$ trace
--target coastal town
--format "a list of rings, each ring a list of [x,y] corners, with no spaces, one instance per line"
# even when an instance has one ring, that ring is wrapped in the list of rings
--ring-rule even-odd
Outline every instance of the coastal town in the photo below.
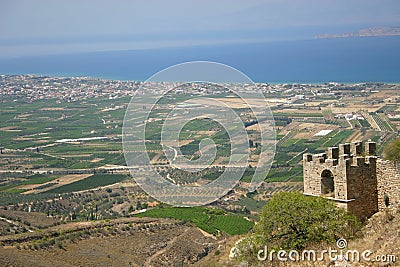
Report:
[[[303,155],[323,153],[326,149],[340,144],[365,141],[376,143],[376,155],[381,157],[385,146],[397,138],[400,128],[400,88],[399,84],[375,83],[345,84],[333,82],[318,84],[220,84],[122,81],[83,77],[53,77],[29,75],[0,75],[0,91],[2,107],[0,114],[0,131],[2,135],[0,147],[0,231],[3,236],[0,242],[20,245],[24,249],[55,246],[47,241],[33,244],[13,240],[13,235],[33,233],[38,229],[51,229],[61,223],[90,222],[128,218],[122,223],[118,223],[118,234],[126,233],[126,225],[137,224],[138,229],[154,229],[145,221],[138,221],[138,216],[163,216],[164,212],[175,218],[183,218],[184,210],[169,208],[158,198],[169,196],[170,191],[164,189],[154,198],[137,185],[140,179],[147,179],[150,171],[157,171],[160,176],[176,186],[192,188],[206,185],[217,179],[229,165],[231,143],[224,127],[207,119],[196,119],[185,124],[181,130],[179,144],[176,148],[160,143],[160,133],[164,120],[171,110],[178,110],[173,122],[179,122],[185,114],[193,114],[215,108],[222,103],[239,115],[249,137],[249,159],[239,182],[225,195],[203,208],[196,208],[187,219],[215,217],[217,225],[199,224],[201,228],[219,237],[216,242],[224,242],[225,235],[243,234],[250,230],[265,204],[280,192],[303,192]],[[128,149],[129,153],[145,153],[149,159],[149,165],[135,164],[128,166],[124,153],[122,130],[127,107],[140,88],[148,91],[150,97],[167,92],[155,105],[146,104],[140,107],[139,112],[151,111],[146,122],[145,148],[133,143]],[[169,153],[177,155],[177,148],[182,152],[181,159],[195,160],[200,157],[199,141],[209,137],[215,142],[217,150],[215,159],[209,167],[195,165],[192,169],[183,170],[170,164]],[[248,192],[262,152],[265,147],[269,151],[275,148],[269,171],[255,191]],[[273,117],[258,121],[251,110],[235,93],[260,92],[266,100],[249,99],[250,104],[268,107]],[[263,142],[259,130],[264,127],[275,130],[276,136]],[[150,223],[162,228],[165,223],[174,229],[181,226],[160,220]],[[215,249],[214,244],[192,248],[196,251]],[[187,230],[201,240],[201,236],[191,228]],[[233,231],[231,220],[241,227]],[[92,226],[94,231],[103,231],[104,227]],[[64,247],[65,243],[56,238],[54,242]],[[213,190],[206,190],[211,198],[216,194]],[[87,231],[74,226],[72,232]],[[210,96],[219,101],[214,103],[207,100]],[[114,235],[105,231],[102,235]]]

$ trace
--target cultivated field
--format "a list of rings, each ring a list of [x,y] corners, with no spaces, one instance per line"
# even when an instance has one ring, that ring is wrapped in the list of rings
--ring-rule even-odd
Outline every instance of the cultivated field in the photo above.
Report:
[[[129,148],[134,152],[147,153],[153,167],[165,179],[180,186],[197,186],[212,182],[225,171],[232,149],[227,129],[217,121],[213,120],[211,108],[220,108],[225,104],[236,114],[246,128],[250,158],[240,182],[225,196],[203,208],[171,208],[145,193],[132,178],[146,179],[149,166],[137,166],[131,175],[127,168],[122,145],[122,128],[126,108],[130,100],[129,94],[136,90],[138,83],[109,82],[115,86],[133,90],[125,94],[105,88],[101,81],[83,80],[79,86],[83,88],[95,88],[96,97],[87,97],[83,94],[65,99],[55,89],[56,99],[33,99],[29,96],[13,95],[2,96],[0,115],[0,240],[4,246],[0,248],[0,265],[40,262],[44,266],[57,266],[62,261],[73,266],[93,262],[98,266],[110,266],[111,262],[117,262],[121,265],[183,265],[194,262],[222,244],[217,242],[238,236],[251,230],[263,206],[277,192],[302,191],[302,154],[324,152],[327,147],[346,142],[372,140],[378,142],[378,154],[382,155],[383,147],[397,136],[400,129],[400,86],[379,83],[302,85],[298,84],[272,85],[259,85],[266,100],[249,99],[251,105],[270,105],[274,121],[269,118],[259,121],[244,102],[220,88],[183,85],[167,94],[153,106],[145,102],[138,114],[150,112],[149,117],[138,122],[137,126],[145,126],[145,148],[135,143]],[[216,156],[207,168],[190,172],[169,165],[171,158],[180,157],[195,161],[212,147],[208,144],[202,153],[199,148],[202,139],[210,138],[216,146]],[[247,190],[264,147],[271,154],[275,146],[276,150],[271,167],[260,187],[253,194]],[[203,116],[185,123],[178,136],[161,142],[161,132],[164,122],[172,110],[176,111],[170,123],[177,127],[186,115],[204,111]],[[270,137],[262,144],[260,126],[276,128],[276,140]],[[61,78],[58,84],[68,87],[70,80]],[[152,91],[156,89],[166,84],[152,84]],[[221,102],[209,102],[210,96]],[[21,88],[22,84],[17,83],[15,88]]]

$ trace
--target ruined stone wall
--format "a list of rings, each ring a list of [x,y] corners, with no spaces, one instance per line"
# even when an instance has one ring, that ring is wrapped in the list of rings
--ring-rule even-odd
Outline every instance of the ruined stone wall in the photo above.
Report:
[[[389,207],[395,207],[400,208],[400,162],[395,163],[390,161],[378,160],[377,165],[377,178],[378,200],[378,205],[379,211],[385,210],[387,208],[385,202],[385,195],[388,197]]]
[[[400,208],[400,162],[395,163],[377,158],[375,153],[376,149],[376,143],[367,141],[364,148],[361,142],[354,142],[351,144],[342,144],[337,147],[332,147],[328,149],[327,153],[315,154],[316,155],[304,154],[303,159],[304,194],[308,195],[321,196],[326,197],[336,202],[338,206],[342,207],[353,213],[360,218],[369,217],[378,211],[382,211],[389,207]],[[331,173],[334,180],[328,183],[324,177],[324,173]],[[333,192],[327,194],[324,185],[333,185]]]
[[[321,196],[326,197],[336,202],[338,206],[343,207],[360,218],[369,217],[378,211],[378,196],[377,185],[376,164],[377,160],[376,153],[376,143],[372,142],[367,142],[364,147],[361,142],[354,142],[351,144],[342,144],[337,147],[330,147],[326,153],[313,155],[304,153],[303,160],[304,188],[304,194],[308,195]],[[327,172],[331,173],[333,177],[333,192],[327,195],[324,189],[324,184],[327,184],[323,174]]]
[[[304,193],[311,195],[318,195],[318,196],[322,194],[321,189],[321,175],[324,170],[330,170],[335,177],[337,174],[337,161],[333,164],[328,164],[326,161],[326,154],[324,153],[322,154],[315,154],[317,155],[305,154],[303,157],[303,166],[304,188]]]
[[[333,180],[334,191],[328,196],[334,198],[346,199],[346,195],[345,192],[347,191],[346,184],[346,168],[348,164],[345,156],[339,156],[339,148],[335,147],[332,147],[328,149],[327,153],[316,154],[314,155],[308,154],[304,154],[303,159],[304,193],[310,195],[314,195],[318,196],[323,195],[327,192],[322,192],[323,174],[328,172],[331,173],[334,179]]]
[[[347,199],[353,199],[353,201],[349,202],[347,209],[351,212],[358,217],[363,219],[371,216],[378,211],[378,195],[377,188],[376,165],[376,157],[356,157],[353,162],[353,164],[347,170]]]

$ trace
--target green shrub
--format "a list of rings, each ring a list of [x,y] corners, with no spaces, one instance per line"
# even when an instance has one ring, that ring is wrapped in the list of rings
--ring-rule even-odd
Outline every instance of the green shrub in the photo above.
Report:
[[[393,161],[399,161],[400,159],[400,138],[399,138],[394,141],[390,143],[387,145],[386,146],[384,150],[384,155],[385,159]]]
[[[283,192],[275,195],[262,210],[260,222],[256,227],[256,233],[264,237],[266,241],[282,248],[289,249],[302,249],[310,244],[324,242],[332,243],[341,238],[351,239],[357,235],[362,226],[354,215],[348,213],[343,209],[338,208],[334,203],[324,198],[306,196],[297,192]]]
[[[355,216],[338,207],[331,201],[324,198],[306,196],[297,192],[282,192],[275,195],[265,206],[262,211],[260,221],[254,228],[254,232],[246,237],[235,245],[238,252],[236,254],[239,259],[245,260],[252,262],[257,259],[257,252],[267,246],[272,249],[299,250],[318,244],[332,244],[340,238],[351,239],[357,236],[360,232],[361,228],[361,224]]]

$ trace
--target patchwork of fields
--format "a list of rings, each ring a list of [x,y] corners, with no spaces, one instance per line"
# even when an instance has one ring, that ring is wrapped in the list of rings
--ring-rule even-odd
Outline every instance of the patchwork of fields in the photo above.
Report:
[[[349,85],[262,85],[263,93],[270,106],[274,120],[257,121],[251,109],[242,101],[229,92],[222,91],[212,96],[219,101],[212,104],[207,101],[202,86],[192,91],[171,92],[153,106],[143,105],[143,110],[151,110],[149,118],[139,123],[145,126],[145,147],[135,144],[129,147],[134,152],[146,153],[157,171],[172,183],[183,186],[197,186],[211,182],[220,176],[225,170],[231,154],[232,145],[229,139],[228,129],[208,116],[188,122],[182,127],[177,140],[161,140],[161,131],[170,111],[176,108],[182,113],[175,113],[173,122],[177,128],[184,115],[196,111],[208,112],[222,103],[234,111],[242,122],[249,139],[249,162],[239,184],[226,196],[210,204],[220,209],[198,208],[172,208],[164,206],[141,190],[134,181],[126,166],[122,143],[122,130],[125,111],[130,99],[127,94],[119,96],[104,95],[66,99],[27,99],[9,96],[3,98],[0,113],[0,205],[14,225],[1,220],[1,233],[8,234],[26,231],[31,223],[21,213],[43,214],[52,220],[39,226],[71,221],[111,219],[123,216],[143,216],[172,218],[192,223],[208,233],[233,235],[245,233],[252,228],[252,221],[271,197],[279,191],[302,191],[302,154],[307,153],[318,153],[344,142],[371,140],[378,142],[378,153],[382,154],[384,145],[396,137],[400,128],[400,116],[399,99],[393,98],[400,86],[379,84]],[[211,146],[205,146],[201,152],[199,148],[202,139],[210,139],[216,145],[216,152],[211,167],[190,172],[169,166],[172,154],[174,159],[196,160],[211,150]],[[275,158],[262,186],[254,193],[249,193],[247,189],[259,160],[262,149],[270,150],[276,146]],[[276,140],[268,138],[262,147],[260,128],[265,126],[276,128]],[[136,165],[141,178],[145,178],[147,169]],[[266,104],[258,99],[249,99],[253,105]],[[173,147],[177,142],[181,155]],[[186,101],[195,95],[196,100]],[[133,215],[146,209],[144,213]]]

